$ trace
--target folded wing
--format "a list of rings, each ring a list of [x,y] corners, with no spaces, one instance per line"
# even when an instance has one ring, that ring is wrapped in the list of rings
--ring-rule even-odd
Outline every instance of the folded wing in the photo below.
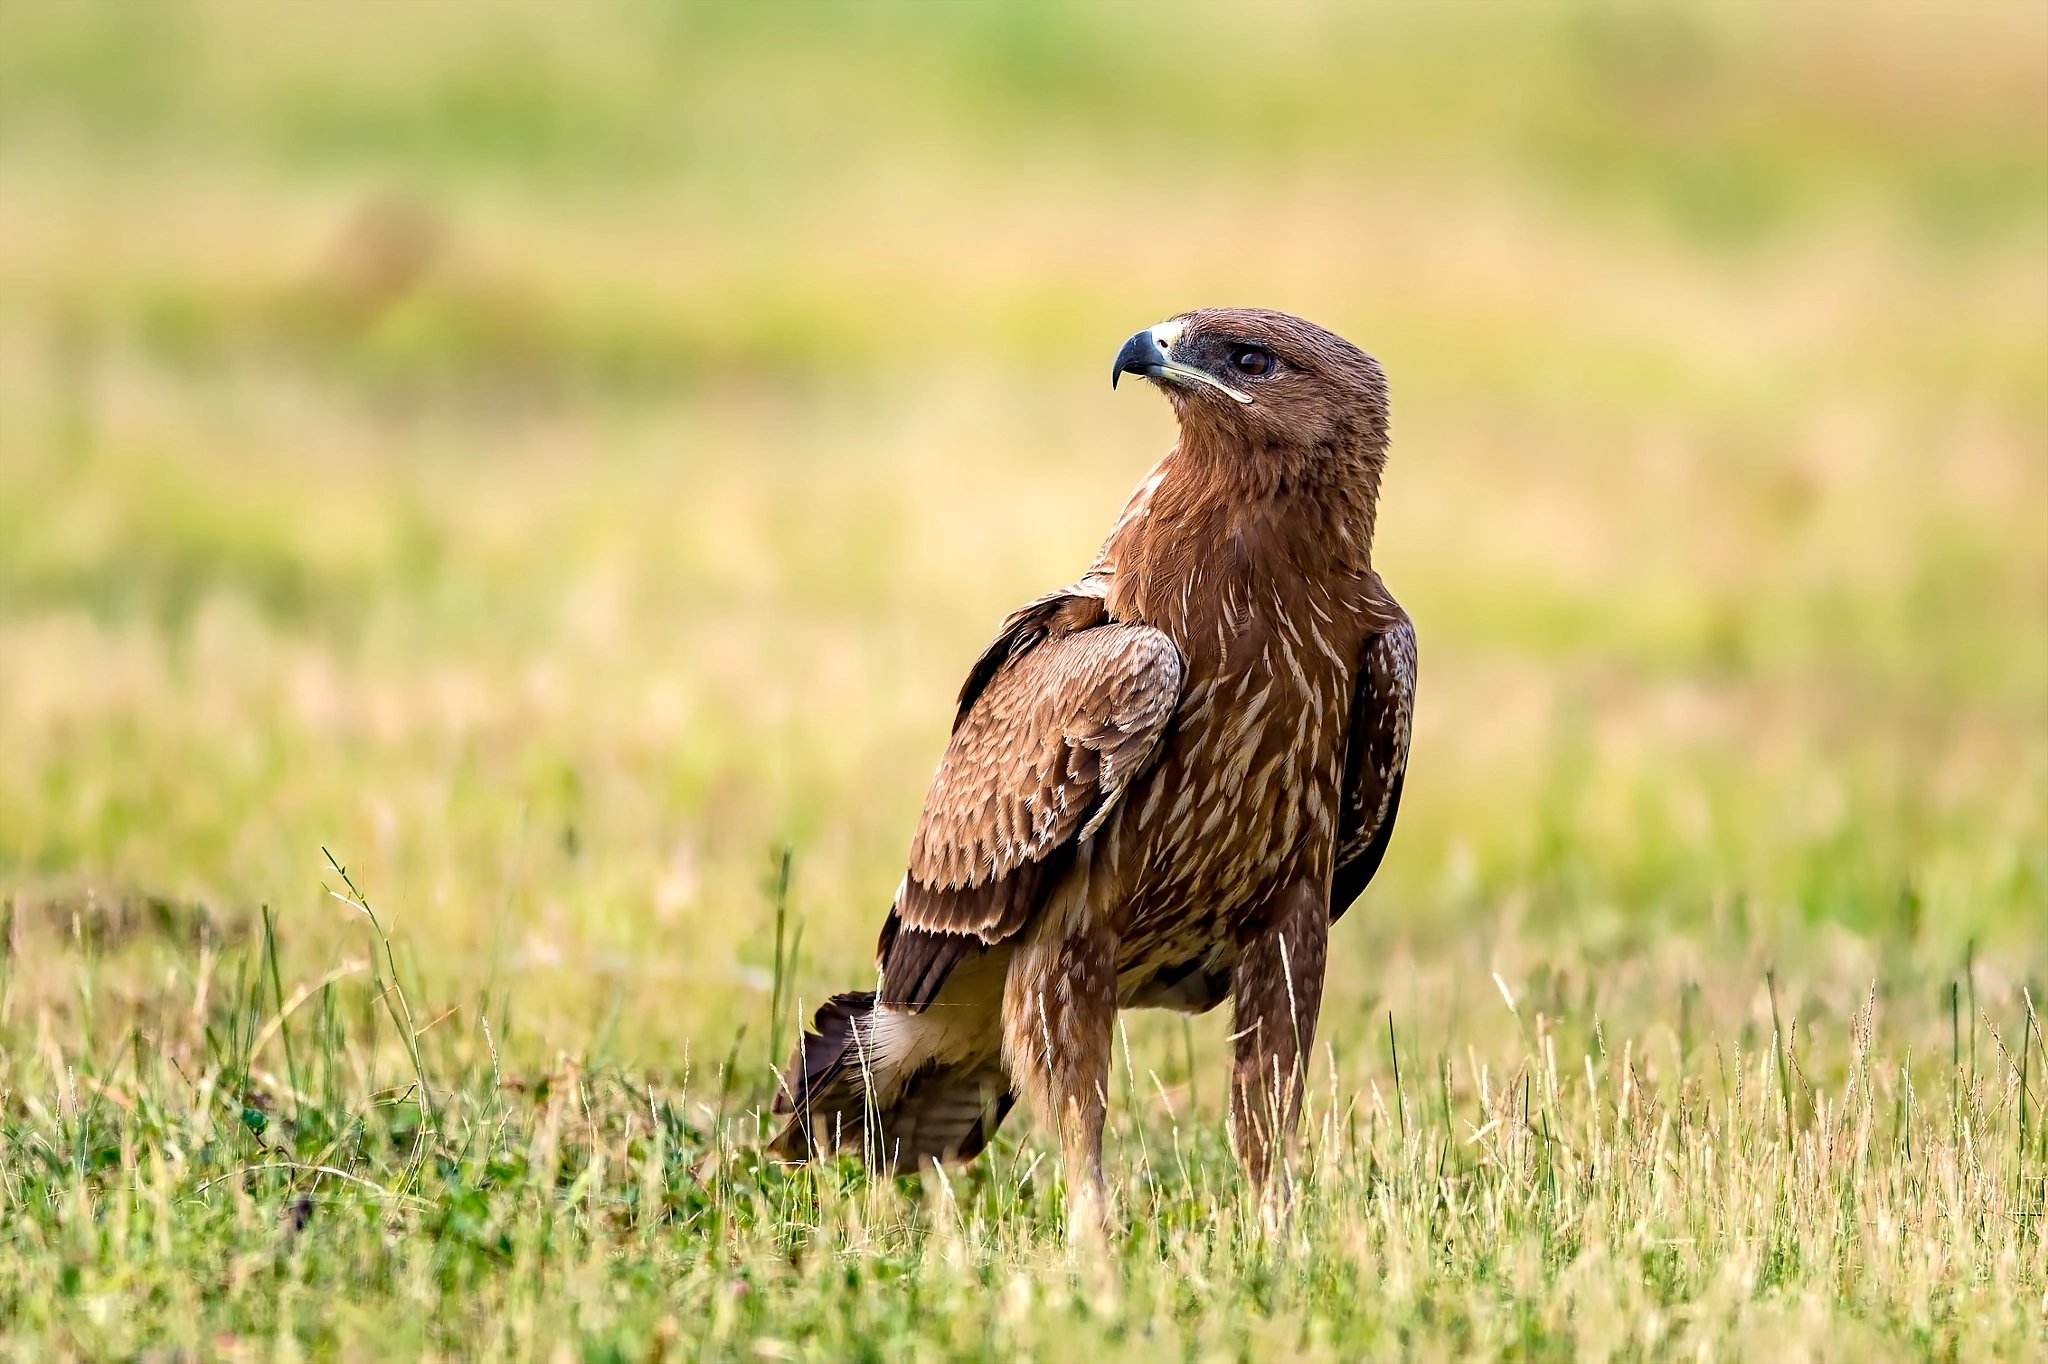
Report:
[[[1397,814],[1409,748],[1416,678],[1416,651],[1413,627],[1405,614],[1390,604],[1390,622],[1366,641],[1355,689],[1345,763],[1339,837],[1330,908],[1332,920],[1339,919],[1372,879],[1385,855]]]
[[[910,851],[907,872],[879,944],[882,1006],[923,1010],[958,962],[1017,934],[1042,902],[1078,842],[1092,834],[1157,752],[1180,699],[1185,663],[1167,635],[1151,627],[1109,621],[1100,596],[1086,580],[1013,615],[967,679],[953,734],[933,780]]]

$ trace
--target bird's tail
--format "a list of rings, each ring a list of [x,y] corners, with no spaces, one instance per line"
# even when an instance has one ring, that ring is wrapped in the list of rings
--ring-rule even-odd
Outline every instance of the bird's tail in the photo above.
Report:
[[[810,1031],[804,1033],[781,1078],[772,1111],[788,1120],[769,1148],[784,1159],[801,1161],[846,1150],[862,1154],[871,1166],[886,1169],[913,1168],[939,1160],[967,1160],[978,1154],[1015,1102],[992,1039],[979,1040],[955,1018],[877,1007],[874,992],[837,994],[817,1011]]]

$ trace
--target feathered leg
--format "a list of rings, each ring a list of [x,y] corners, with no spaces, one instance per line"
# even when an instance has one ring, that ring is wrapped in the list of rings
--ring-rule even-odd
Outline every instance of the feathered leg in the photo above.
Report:
[[[1118,936],[1087,906],[1085,865],[1056,893],[1011,962],[1003,1003],[1004,1059],[1015,1088],[1027,1098],[1039,1123],[1059,1134],[1069,1192],[1070,1227],[1076,1234],[1099,1231],[1104,1220],[1102,1145],[1116,1004],[1115,964]]]
[[[1298,1115],[1323,990],[1328,933],[1327,899],[1304,881],[1283,891],[1265,928],[1244,947],[1233,983],[1235,1055],[1231,1089],[1231,1136],[1247,1178],[1262,1192],[1268,1187],[1275,1154],[1291,1135]]]

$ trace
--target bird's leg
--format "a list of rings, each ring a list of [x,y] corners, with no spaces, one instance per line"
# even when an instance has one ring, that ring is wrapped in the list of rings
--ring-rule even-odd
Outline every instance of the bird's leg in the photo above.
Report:
[[[1281,893],[1264,927],[1244,948],[1233,981],[1235,1054],[1231,1090],[1231,1135],[1248,1180],[1263,1194],[1269,1191],[1275,1154],[1286,1144],[1298,1116],[1323,990],[1328,932],[1327,899],[1308,881],[1297,881]]]
[[[1051,904],[1011,963],[1004,996],[1003,1023],[1005,1061],[1013,1084],[1030,1103],[1037,1122],[1059,1134],[1068,1188],[1070,1229],[1077,1236],[1100,1235],[1106,1212],[1103,1186],[1102,1145],[1116,1005],[1115,976],[1116,935],[1084,912],[1060,915],[1058,902]]]

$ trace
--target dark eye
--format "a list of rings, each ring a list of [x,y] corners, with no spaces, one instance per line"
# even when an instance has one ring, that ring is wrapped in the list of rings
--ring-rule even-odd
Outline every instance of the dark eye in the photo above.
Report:
[[[1270,353],[1263,348],[1253,345],[1239,345],[1231,348],[1228,359],[1232,367],[1240,373],[1252,377],[1261,377],[1269,373],[1274,367],[1274,361]]]

